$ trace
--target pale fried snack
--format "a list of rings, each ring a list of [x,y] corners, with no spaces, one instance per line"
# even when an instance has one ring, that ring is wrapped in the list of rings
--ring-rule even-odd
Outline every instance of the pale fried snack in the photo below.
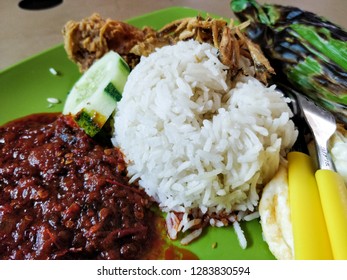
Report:
[[[338,173],[342,176],[347,188],[347,160],[346,162],[347,154],[347,133],[346,126],[341,124],[337,124],[337,130],[329,141],[330,148],[329,146],[329,148],[333,162]]]
[[[288,176],[286,163],[282,162],[276,174],[271,181],[267,184],[263,190],[262,196],[259,205],[260,220],[263,232],[263,239],[267,242],[269,249],[278,260],[289,260],[294,259],[294,245],[291,220],[290,217],[289,196],[288,189]]]

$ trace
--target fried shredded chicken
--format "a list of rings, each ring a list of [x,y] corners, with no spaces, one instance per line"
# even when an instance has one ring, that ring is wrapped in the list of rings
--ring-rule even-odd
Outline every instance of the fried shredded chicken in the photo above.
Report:
[[[67,22],[63,29],[64,41],[66,51],[70,59],[77,63],[81,72],[83,72],[89,68],[92,63],[110,50],[116,51],[124,58],[131,68],[135,67],[141,56],[147,56],[158,48],[168,45],[172,45],[179,41],[192,39],[210,44],[218,49],[221,62],[229,67],[230,79],[240,74],[247,75],[252,75],[265,84],[270,76],[275,73],[269,62],[260,50],[259,46],[252,42],[241,30],[248,25],[248,21],[238,25],[234,25],[233,21],[228,22],[222,19],[215,19],[210,17],[204,18],[200,16],[176,20],[166,25],[157,31],[149,27],[145,27],[141,29],[120,21],[108,19],[104,20],[98,14],[94,14],[90,17],[86,18],[79,22],[71,21]],[[250,70],[253,65],[253,72]]]
[[[96,59],[98,59],[111,50],[115,51],[125,58],[128,63],[130,63],[132,58],[128,58],[132,47],[142,41],[151,34],[155,34],[154,30],[150,28],[139,29],[129,24],[119,21],[101,18],[100,15],[95,13],[89,17],[84,19],[79,22],[73,21],[68,21],[65,25],[62,31],[64,38],[64,46],[69,58],[77,64],[81,72],[86,71]]]

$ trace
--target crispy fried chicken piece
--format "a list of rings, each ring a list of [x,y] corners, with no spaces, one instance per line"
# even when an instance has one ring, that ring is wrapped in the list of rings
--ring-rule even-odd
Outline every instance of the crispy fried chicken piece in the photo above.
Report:
[[[158,48],[168,45],[172,45],[179,41],[192,39],[210,44],[219,49],[219,57],[222,63],[229,67],[229,74],[231,81],[238,75],[252,75],[265,84],[270,76],[274,71],[270,64],[257,45],[247,38],[245,34],[240,31],[248,25],[247,21],[235,27],[232,21],[228,24],[224,19],[204,18],[200,16],[180,19],[172,22],[166,25],[157,31],[147,27],[139,29],[126,23],[109,19],[103,20],[98,14],[94,14],[90,17],[85,19],[80,22],[69,21],[65,26],[63,30],[65,44],[65,48],[70,58],[78,64],[81,71],[85,71],[95,60],[110,50],[118,52],[127,62],[131,68],[135,67],[141,56],[147,56]]]
[[[119,21],[101,18],[100,15],[95,13],[95,14],[78,22],[74,21],[68,21],[65,25],[62,31],[64,38],[64,46],[69,58],[77,64],[81,72],[87,70],[94,61],[102,56],[109,51],[113,50],[117,52],[126,59],[126,61],[130,64],[132,58],[128,56],[131,48],[136,44],[144,40],[149,35],[156,32],[150,28],[139,29],[129,24]]]

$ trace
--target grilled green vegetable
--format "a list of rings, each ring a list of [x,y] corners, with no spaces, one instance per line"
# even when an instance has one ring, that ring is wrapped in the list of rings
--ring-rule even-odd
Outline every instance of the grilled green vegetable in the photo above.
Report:
[[[280,79],[282,83],[286,83],[313,99],[318,103],[335,114],[343,122],[347,123],[347,32],[333,23],[313,13],[294,7],[266,4],[261,5],[254,0],[232,0],[229,5],[239,20],[244,21],[250,20],[250,25],[245,31],[252,40],[259,44],[271,63],[278,75],[275,79]]]

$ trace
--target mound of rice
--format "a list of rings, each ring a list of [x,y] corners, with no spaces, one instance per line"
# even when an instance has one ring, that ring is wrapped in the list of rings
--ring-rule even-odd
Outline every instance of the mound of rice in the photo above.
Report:
[[[141,187],[158,202],[163,211],[189,214],[199,212],[199,215],[225,216],[236,211],[255,211],[259,200],[259,190],[275,173],[279,165],[280,155],[285,153],[295,142],[297,135],[294,125],[290,118],[292,114],[285,98],[274,86],[267,88],[253,77],[244,77],[232,85],[227,76],[227,67],[219,61],[217,49],[206,43],[201,44],[193,40],[185,42],[180,42],[173,46],[162,47],[147,57],[142,57],[141,61],[130,74],[115,116],[115,129],[113,143],[121,148],[128,164],[128,172],[133,181],[138,180]]]

